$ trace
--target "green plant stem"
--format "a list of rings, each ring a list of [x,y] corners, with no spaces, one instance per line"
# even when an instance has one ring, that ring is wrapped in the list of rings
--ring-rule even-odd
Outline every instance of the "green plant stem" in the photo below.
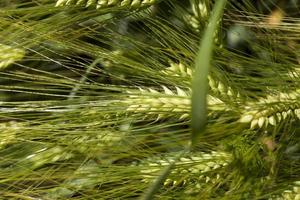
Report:
[[[208,82],[208,77],[212,55],[214,47],[214,43],[215,33],[218,27],[218,23],[222,15],[226,2],[226,0],[218,0],[215,5],[207,27],[205,31],[201,42],[200,47],[195,60],[195,70],[194,75],[192,81],[192,136],[191,140],[193,146],[196,143],[198,136],[202,134],[205,129],[207,117],[207,104]]]

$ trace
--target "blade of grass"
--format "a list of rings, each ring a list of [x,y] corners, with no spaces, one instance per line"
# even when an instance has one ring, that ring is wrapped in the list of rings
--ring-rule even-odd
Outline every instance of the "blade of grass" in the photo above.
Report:
[[[201,44],[195,59],[195,70],[192,81],[192,133],[191,141],[193,146],[196,143],[198,136],[202,134],[205,129],[206,124],[207,112],[207,104],[208,82],[208,77],[211,59],[212,59],[212,54],[214,47],[214,42],[215,34],[214,34],[218,27],[218,23],[220,19],[224,9],[227,0],[220,0],[216,2],[213,10],[207,27],[202,38]]]

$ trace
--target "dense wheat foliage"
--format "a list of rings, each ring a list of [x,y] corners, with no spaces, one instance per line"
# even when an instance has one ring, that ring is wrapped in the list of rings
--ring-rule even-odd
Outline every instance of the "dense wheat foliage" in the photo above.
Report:
[[[217,11],[216,5],[222,1],[196,0],[0,0],[0,199],[36,200],[75,199],[234,199],[300,200],[300,2],[296,0],[239,1],[229,0]]]

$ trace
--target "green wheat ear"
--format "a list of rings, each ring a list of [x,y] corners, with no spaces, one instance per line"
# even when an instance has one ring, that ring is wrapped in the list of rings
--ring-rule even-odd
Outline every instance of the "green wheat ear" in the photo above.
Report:
[[[208,78],[208,82],[210,89],[214,94],[218,94],[222,96],[232,97],[236,98],[240,97],[240,96],[239,92],[232,89],[230,85],[227,84],[222,82],[221,80],[215,79],[211,76],[209,74]],[[194,71],[191,66],[187,66],[180,62],[179,63],[171,62],[170,63],[170,67],[162,71],[162,73],[170,76],[187,77],[186,84],[190,84],[190,82],[192,78],[192,74]]]
[[[17,48],[10,46],[2,44],[0,44],[0,70],[5,68],[7,67],[16,61],[20,60],[24,57],[25,53],[26,52],[22,49]]]
[[[208,87],[207,100],[207,128],[192,152],[180,153],[189,141],[191,112],[191,79],[195,69],[189,64],[193,59],[199,36],[203,32],[211,10],[209,0],[166,0],[171,6],[184,9],[163,18],[140,15],[136,12],[161,1],[159,0],[73,0],[17,1],[1,0],[0,24],[3,41],[0,45],[0,194],[1,199],[83,199],[136,199],[145,192],[159,199],[235,199],[300,200],[299,164],[300,76],[299,64],[292,63],[289,53],[280,48],[284,41],[293,40],[299,29],[296,25],[278,27],[279,32],[287,30],[287,34],[276,32],[270,36],[268,30],[257,28],[256,11],[235,10],[228,5],[223,22],[225,30],[234,23],[255,24],[260,40],[258,49],[280,55],[268,63],[279,74],[269,79],[249,74],[245,71],[230,73],[225,69],[241,64],[264,75],[270,72],[266,66],[265,73],[260,63],[269,61],[260,58],[252,59],[241,55],[237,57],[222,47],[216,39],[221,27],[214,32],[213,43],[218,44],[211,72],[204,78]],[[134,33],[118,34],[121,24],[128,19],[112,20],[93,19],[103,11],[110,13],[116,11],[131,11],[130,20],[144,21],[142,26],[136,26],[134,30],[147,26],[143,36],[138,36]],[[165,21],[185,20],[184,28],[176,21],[177,28]],[[21,98],[15,101],[15,93],[32,94]],[[234,15],[235,11],[250,19],[241,19]],[[193,34],[184,34],[186,24]],[[22,49],[29,42],[35,44],[29,47]],[[65,12],[69,9],[76,10],[80,12]],[[189,8],[182,3],[190,1]],[[59,8],[53,9],[54,1]],[[12,37],[5,38],[8,31]],[[280,86],[284,79],[286,87]],[[150,186],[152,193],[145,191]],[[48,6],[40,2],[51,2]],[[144,44],[144,37],[150,40]],[[288,65],[291,70],[282,69]],[[24,58],[24,62],[15,63]],[[4,7],[11,4],[15,7]],[[264,47],[265,42],[270,46]],[[298,60],[300,55],[296,52]]]
[[[88,7],[95,7],[98,9],[103,8],[114,7],[127,8],[134,9],[138,9],[147,6],[152,5],[158,2],[158,0],[59,0],[56,2],[56,6],[60,6],[77,5]]]
[[[296,181],[291,184],[280,194],[272,195],[273,196],[268,199],[270,200],[299,200],[300,198],[300,181]]]
[[[300,105],[299,103],[300,91],[297,90],[289,93],[280,93],[277,95],[270,95],[264,98],[258,100],[260,101],[248,103],[248,105],[244,107],[246,108],[239,121],[242,123],[249,123],[251,129],[259,127],[260,128],[270,126],[270,125],[275,126],[286,120],[296,119],[300,119]],[[263,110],[261,107],[259,106],[263,106]]]
[[[193,178],[201,179],[200,183],[206,184],[210,180],[210,176],[205,176],[205,173],[207,173],[226,166],[231,162],[232,155],[228,153],[220,151],[214,151],[210,152],[200,152],[192,153],[179,159],[175,164],[175,169],[171,173],[171,177],[164,182],[164,186],[177,185],[180,181],[182,185],[189,182]],[[142,162],[137,165],[141,167],[141,171],[144,182],[150,182],[157,174],[163,167],[168,165],[175,160],[176,155],[171,153],[160,157],[156,156],[155,158],[150,158],[140,161]],[[192,174],[194,176],[188,176]],[[174,180],[174,176],[176,177]]]
[[[24,124],[11,121],[12,122],[2,123],[0,125],[0,135],[1,139],[0,144],[0,150],[4,149],[6,146],[15,141],[17,137],[17,133],[22,131],[23,127],[24,129]]]

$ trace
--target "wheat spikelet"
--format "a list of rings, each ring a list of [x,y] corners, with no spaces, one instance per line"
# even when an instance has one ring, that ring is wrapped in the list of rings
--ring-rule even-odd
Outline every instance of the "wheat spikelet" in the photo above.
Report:
[[[261,128],[270,125],[274,126],[279,123],[289,118],[292,119],[300,119],[300,111],[299,96],[300,92],[298,90],[290,93],[281,93],[275,96],[274,95],[270,95],[265,98],[261,99],[257,102],[248,104],[246,108],[239,121],[242,123],[250,123],[250,128],[257,128],[257,127]],[[262,106],[262,109],[258,109],[256,108]]]
[[[297,186],[293,186],[292,190],[285,190],[282,194],[283,199],[286,200],[300,200],[300,183],[298,183]]]
[[[5,148],[5,146],[16,140],[16,136],[18,132],[22,131],[23,127],[24,129],[24,124],[15,122],[13,121],[9,121],[11,122],[4,123],[0,123],[0,138],[1,136],[0,145],[0,149]]]
[[[210,76],[208,76],[209,85],[211,90],[212,91],[217,94],[234,97],[239,97],[240,95],[239,93],[235,91],[230,87],[218,80],[216,80]],[[169,67],[165,70],[162,71],[162,73],[169,75],[183,77],[187,77],[190,79],[189,81],[192,79],[193,71],[190,67],[188,67],[182,63],[178,63],[170,62],[170,67]]]
[[[198,2],[197,3],[195,2],[191,3],[191,11],[190,13],[186,13],[183,17],[183,19],[191,28],[197,32],[200,32],[206,24],[208,19],[209,13],[209,7],[206,1],[200,1]]]
[[[188,177],[196,177],[197,181],[193,184],[195,184],[194,190],[201,188],[200,184],[204,184],[214,180],[215,179],[219,179],[219,175],[216,175],[216,177],[210,177],[207,173],[211,172],[220,168],[227,166],[231,160],[231,155],[224,152],[219,152],[213,151],[208,153],[204,152],[196,152],[184,157],[180,158],[176,163],[174,169],[171,173],[168,179],[163,183],[165,187],[175,186],[189,184],[190,181]],[[143,182],[148,182],[154,179],[157,174],[166,166],[173,162],[176,156],[171,153],[164,156],[160,158],[150,158],[140,161],[142,162],[137,165],[143,168],[140,171],[143,178]],[[176,175],[176,179],[174,176],[171,175]]]
[[[289,71],[287,74],[287,75],[289,78],[298,80],[300,77],[300,68],[294,68],[293,71]],[[300,64],[300,61],[299,62]]]
[[[0,70],[5,68],[16,61],[20,60],[24,57],[25,53],[25,51],[21,49],[6,45],[2,44],[0,44]]]
[[[300,200],[300,181],[297,181],[293,183],[289,188],[289,189],[284,190],[280,195],[275,195],[272,197],[268,199],[271,200]]]
[[[184,119],[189,118],[190,109],[191,105],[190,95],[190,91],[185,91],[177,87],[176,88],[176,92],[174,92],[165,86],[162,86],[163,91],[161,92],[157,90],[153,89],[144,89],[140,88],[140,90],[136,95],[132,93],[129,100],[126,101],[126,104],[131,105],[127,109],[127,111],[132,112],[146,112],[150,115],[153,114],[157,114],[159,118],[177,115],[180,115],[179,119]],[[221,110],[225,110],[224,102],[217,98],[209,95],[208,100],[209,109],[214,111]]]
[[[127,111],[134,112],[148,112],[148,114],[158,114],[158,118],[164,117],[170,115],[181,114],[180,118],[184,119],[189,116],[190,104],[190,95],[185,91],[177,87],[175,93],[168,88],[163,85],[163,92],[161,92],[151,88],[146,90],[141,88],[139,92],[142,95],[133,95],[135,94],[130,95],[130,100],[127,101],[128,105],[131,105],[127,109]]]
[[[56,6],[60,6],[77,5],[88,7],[96,7],[97,9],[111,7],[127,7],[132,9],[136,9],[147,6],[155,4],[159,0],[57,0],[56,5]]]

